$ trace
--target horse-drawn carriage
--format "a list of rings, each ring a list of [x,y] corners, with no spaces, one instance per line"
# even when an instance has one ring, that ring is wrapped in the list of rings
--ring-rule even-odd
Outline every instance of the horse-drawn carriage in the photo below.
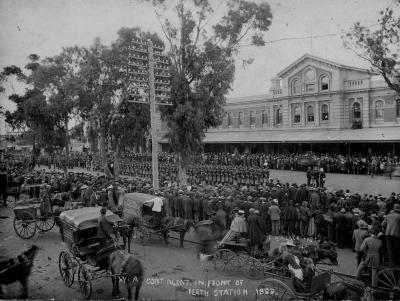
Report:
[[[14,229],[17,235],[24,239],[31,239],[35,234],[37,229],[44,232],[49,231],[54,227],[55,223],[54,215],[52,211],[51,204],[48,206],[43,198],[35,197],[40,196],[40,192],[47,184],[37,184],[35,185],[23,185],[21,189],[23,192],[33,193],[28,196],[36,196],[31,198],[25,198],[19,201],[14,208],[14,215],[15,215],[13,223]]]
[[[61,239],[66,243],[68,250],[61,252],[59,256],[59,270],[61,278],[68,287],[71,287],[74,282],[75,274],[77,274],[79,286],[83,296],[87,299],[91,298],[92,290],[92,280],[110,276],[122,276],[120,275],[111,275],[108,271],[108,267],[107,256],[119,248],[116,244],[110,244],[102,248],[100,246],[100,242],[97,236],[97,225],[101,207],[89,207],[80,209],[64,211],[59,215]],[[110,211],[106,211],[106,218],[111,222],[117,223],[121,221],[119,217]]]
[[[151,236],[156,234],[164,239],[166,244],[168,244],[168,235],[169,231],[177,232],[180,236],[180,245],[182,248],[185,234],[193,224],[191,221],[178,217],[171,217],[165,216],[164,206],[160,197],[148,194],[140,193],[126,193],[122,207],[122,217],[123,221],[120,233],[124,240],[124,246],[127,238],[128,242],[128,247],[129,247],[132,236],[137,239],[140,243],[144,244],[148,242]],[[152,210],[155,205],[161,208],[161,212],[154,211]]]

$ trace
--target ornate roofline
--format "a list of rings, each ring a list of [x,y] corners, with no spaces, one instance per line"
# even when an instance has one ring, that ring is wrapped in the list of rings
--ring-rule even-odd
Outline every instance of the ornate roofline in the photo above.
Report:
[[[373,75],[377,75],[380,73],[366,69],[350,66],[341,64],[322,58],[307,53],[301,57],[281,71],[276,75],[281,78],[283,77],[288,73],[295,69],[307,59],[309,59],[313,61],[316,61],[331,68],[336,69],[346,69],[353,70]]]

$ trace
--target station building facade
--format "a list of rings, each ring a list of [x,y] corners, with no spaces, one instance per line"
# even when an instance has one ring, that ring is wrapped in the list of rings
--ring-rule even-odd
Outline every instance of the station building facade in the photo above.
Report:
[[[308,54],[306,54],[279,72],[271,81],[271,87],[268,94],[228,99],[225,108],[225,115],[221,126],[207,131],[205,141],[205,151],[221,152],[219,151],[260,152],[276,153],[281,152],[302,152],[309,151],[318,152],[361,153],[400,154],[400,96],[393,90],[389,88],[385,81],[369,70],[344,65]]]

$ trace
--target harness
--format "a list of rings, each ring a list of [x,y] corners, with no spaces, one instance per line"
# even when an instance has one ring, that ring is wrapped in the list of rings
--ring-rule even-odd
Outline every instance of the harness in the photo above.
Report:
[[[23,254],[19,255],[20,256],[15,257],[3,262],[2,265],[4,264],[6,265],[1,267],[4,269],[0,271],[0,275],[1,275],[6,272],[10,269],[20,265],[24,265],[27,267],[31,267],[33,264],[33,258],[32,260],[28,259],[24,252]]]

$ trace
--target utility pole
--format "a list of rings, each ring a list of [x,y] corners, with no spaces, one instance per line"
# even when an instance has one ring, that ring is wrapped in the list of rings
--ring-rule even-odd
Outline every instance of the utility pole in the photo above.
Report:
[[[154,191],[159,191],[158,147],[156,121],[156,105],[171,105],[169,101],[170,84],[169,77],[169,61],[168,57],[162,54],[163,49],[163,45],[155,45],[151,40],[145,41],[138,39],[133,39],[131,49],[129,56],[130,59],[128,72],[130,74],[130,83],[128,87],[128,94],[132,99],[127,100],[132,103],[149,104],[150,106],[151,134],[152,142],[152,169],[153,187]]]
[[[158,163],[158,146],[156,128],[156,120],[155,122],[156,114],[156,107],[154,77],[154,63],[153,44],[151,40],[148,41],[149,68],[149,72],[150,104],[151,131],[152,143],[152,165],[153,187],[154,191],[158,191],[159,189]]]

